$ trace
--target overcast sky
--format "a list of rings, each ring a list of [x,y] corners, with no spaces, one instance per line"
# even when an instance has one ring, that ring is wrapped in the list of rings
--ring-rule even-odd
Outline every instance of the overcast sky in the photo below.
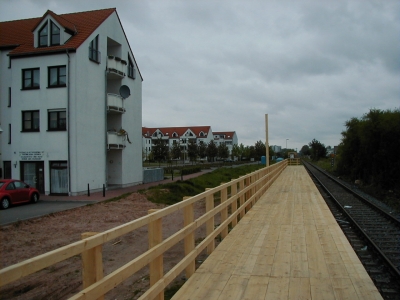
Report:
[[[175,1],[99,0],[95,1],[0,0],[0,21],[40,17],[49,9],[59,14],[115,7],[120,18],[143,78],[143,126],[154,127],[210,125],[214,131],[236,131],[240,143],[253,146],[257,140],[265,141],[265,113],[269,118],[269,144],[298,149],[315,138],[326,146],[339,144],[345,121],[353,117],[360,117],[372,108],[385,110],[400,108],[400,0],[346,0],[240,1],[224,0]]]

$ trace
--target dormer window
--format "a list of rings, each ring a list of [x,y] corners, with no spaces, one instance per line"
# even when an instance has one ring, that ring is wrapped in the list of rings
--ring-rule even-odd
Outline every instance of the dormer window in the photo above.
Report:
[[[60,28],[54,24],[54,23],[50,21],[51,31],[51,36],[50,43],[52,46],[56,45],[60,45]]]
[[[46,22],[40,30],[39,33],[39,47],[46,47],[50,45],[51,46],[60,45],[60,29],[54,22],[50,21]],[[50,38],[49,35],[49,22],[50,24]]]
[[[48,24],[46,23],[39,32],[39,47],[43,47],[48,45]]]

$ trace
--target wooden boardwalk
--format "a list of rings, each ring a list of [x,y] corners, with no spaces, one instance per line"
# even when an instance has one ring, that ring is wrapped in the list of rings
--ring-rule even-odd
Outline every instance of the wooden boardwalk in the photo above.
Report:
[[[250,299],[316,299],[382,299],[372,281],[329,210],[322,197],[303,166],[288,166],[260,200],[253,207],[182,287],[172,299]]]

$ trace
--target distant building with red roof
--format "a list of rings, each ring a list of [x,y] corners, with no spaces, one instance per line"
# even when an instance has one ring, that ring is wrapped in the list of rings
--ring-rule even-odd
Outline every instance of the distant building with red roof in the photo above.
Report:
[[[143,150],[144,158],[147,159],[152,150],[152,146],[154,145],[154,140],[160,139],[164,141],[167,146],[171,149],[174,144],[179,144],[182,150],[186,151],[189,143],[193,141],[197,144],[203,143],[207,145],[211,140],[218,146],[222,143],[226,144],[231,155],[233,145],[238,144],[238,139],[236,134],[234,131],[224,132],[213,132],[210,126],[187,126],[185,127],[160,127],[154,128],[142,127],[143,143]]]
[[[0,126],[3,131],[0,137],[0,167],[4,178],[20,178],[46,194],[66,194],[73,195],[86,193],[88,188],[92,191],[102,190],[103,186],[127,186],[141,183],[143,179],[141,154],[142,100],[142,76],[115,8],[60,14],[49,10],[37,18],[0,22]]]

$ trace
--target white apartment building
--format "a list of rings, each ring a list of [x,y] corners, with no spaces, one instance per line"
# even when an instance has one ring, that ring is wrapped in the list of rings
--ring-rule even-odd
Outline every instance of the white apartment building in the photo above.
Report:
[[[89,188],[92,192],[113,186],[122,187],[141,183],[143,179],[141,155],[142,147],[142,77],[115,8],[58,15],[49,10],[41,17],[0,23],[0,126],[2,130],[0,137],[0,166],[3,178],[18,178],[39,189],[40,193],[75,195],[86,193]]]
[[[210,126],[192,126],[188,127],[164,127],[154,128],[142,127],[142,139],[143,155],[145,160],[152,151],[153,140],[162,139],[165,143],[171,149],[174,144],[179,144],[183,151],[185,152],[190,142],[194,141],[198,144],[202,142],[207,145],[210,141],[214,139],[212,131]]]
[[[224,132],[213,132],[214,137],[214,141],[218,147],[221,143],[225,143],[225,144],[228,148],[230,156],[232,153],[233,144],[234,145],[238,145],[238,139],[237,135],[235,131],[228,131]]]

